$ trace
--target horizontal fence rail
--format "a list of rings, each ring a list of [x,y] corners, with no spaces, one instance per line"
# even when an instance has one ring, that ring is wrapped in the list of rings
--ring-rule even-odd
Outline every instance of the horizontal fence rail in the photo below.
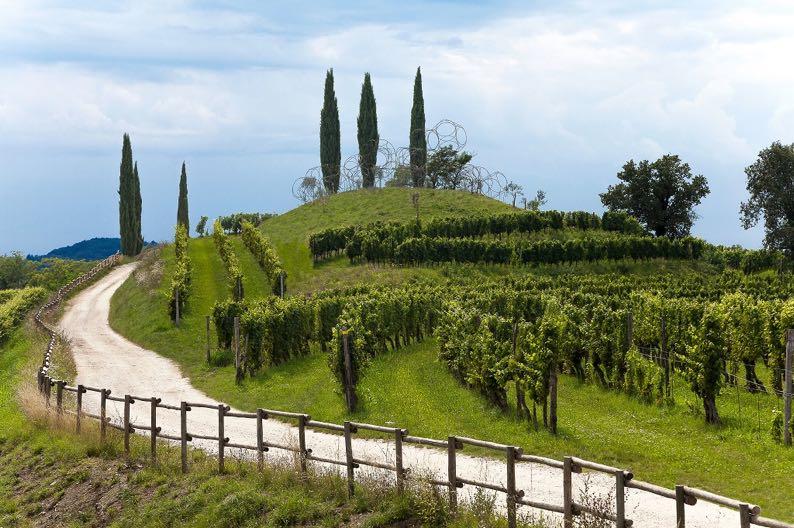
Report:
[[[572,528],[576,516],[590,515],[609,521],[619,528],[629,528],[635,524],[626,515],[626,488],[635,489],[669,499],[675,507],[677,528],[686,528],[686,506],[693,506],[700,500],[738,511],[740,528],[759,526],[774,528],[794,528],[794,525],[762,517],[759,506],[683,485],[670,489],[635,479],[632,471],[572,457],[559,460],[525,453],[520,447],[460,436],[450,436],[445,440],[411,436],[407,429],[347,421],[337,424],[314,420],[307,414],[259,408],[254,412],[232,411],[230,406],[222,403],[183,402],[176,404],[164,403],[155,396],[113,395],[110,389],[68,384],[49,375],[51,356],[58,333],[43,321],[42,314],[55,308],[68,293],[119,262],[121,256],[117,254],[103,261],[86,274],[63,288],[36,313],[35,319],[51,336],[38,377],[38,386],[47,409],[52,409],[52,388],[55,387],[55,411],[59,420],[64,413],[75,416],[76,431],[80,432],[83,419],[88,418],[99,421],[101,438],[105,440],[107,427],[118,430],[123,434],[125,454],[130,455],[130,434],[137,433],[150,436],[151,459],[156,462],[158,439],[180,444],[182,472],[189,472],[188,447],[195,439],[217,444],[218,471],[222,473],[227,449],[237,449],[253,453],[260,469],[264,466],[266,453],[273,449],[297,455],[300,474],[307,475],[309,462],[328,464],[345,469],[349,496],[354,495],[356,470],[366,466],[394,473],[397,490],[403,492],[410,477],[410,469],[403,463],[403,445],[412,444],[447,450],[447,480],[429,479],[432,485],[447,488],[450,507],[454,510],[458,504],[458,489],[469,486],[493,491],[505,495],[508,526],[516,527],[519,505],[563,515],[564,528]],[[562,471],[563,504],[552,504],[534,500],[516,485],[516,464],[522,462],[542,465]],[[579,474],[586,470],[608,475],[615,480],[615,505],[613,511],[605,512],[575,501],[572,474]],[[484,450],[504,459],[504,485],[480,481],[457,474],[457,454],[467,446]],[[394,463],[386,463],[354,456],[353,437],[361,431],[382,435],[394,442]],[[307,442],[307,428],[342,433],[344,442],[344,458],[335,458],[315,455]],[[264,440],[264,421],[274,418],[286,419],[297,428],[297,446]],[[216,434],[198,434],[189,431],[187,417],[195,408],[217,412]],[[226,419],[254,420],[256,425],[256,436],[247,443],[234,443],[225,435]],[[164,432],[158,424],[159,411],[178,412],[180,417],[180,431]],[[83,397],[86,392],[100,394],[100,414],[85,412]],[[149,406],[149,423],[132,423],[131,418],[132,406]],[[121,423],[115,422],[107,415],[107,400],[123,404],[123,417]],[[74,394],[75,409],[65,409],[63,392]]]

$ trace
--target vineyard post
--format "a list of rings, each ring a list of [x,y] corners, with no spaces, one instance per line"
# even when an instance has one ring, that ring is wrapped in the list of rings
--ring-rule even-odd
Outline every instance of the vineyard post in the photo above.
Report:
[[[573,509],[572,486],[572,479],[573,461],[572,457],[564,457],[563,478],[563,502],[564,528],[573,528]]]
[[[178,328],[180,324],[180,295],[178,287],[174,289],[175,297],[175,324]]]
[[[234,320],[234,337],[235,371],[235,380],[238,385],[241,381],[242,377],[241,372],[240,349],[240,336],[239,317],[235,315]]]
[[[355,411],[357,404],[353,386],[353,379],[352,360],[350,356],[348,336],[349,332],[348,328],[342,328],[344,365],[345,371],[344,373],[345,395],[348,411],[351,412]]]
[[[675,485],[676,505],[676,528],[685,528],[685,517],[686,493],[683,485]]]
[[[206,360],[209,365],[211,359],[210,356],[211,352],[210,329],[210,317],[208,314],[205,319],[206,327]]]
[[[107,389],[101,389],[100,398],[100,439],[104,442],[106,438],[107,422],[107,398],[111,391]]]
[[[792,392],[794,392],[793,374],[794,366],[794,329],[787,329],[787,336],[786,354],[785,365],[785,385],[784,424],[784,443],[788,446],[792,445],[791,423],[792,415]]]
[[[76,433],[81,433],[82,409],[82,405],[83,393],[86,391],[83,385],[79,384],[77,387],[76,400]]]
[[[347,474],[348,496],[352,498],[354,495],[354,467],[352,447],[352,439],[351,435],[354,430],[352,423],[348,421],[344,421],[344,432],[345,450]]]
[[[125,395],[124,400],[123,420],[124,436],[124,447],[125,455],[130,456],[130,407],[132,400],[130,395]]]
[[[448,475],[449,497],[449,504],[452,511],[457,510],[457,484],[458,482],[456,472],[456,451],[458,442],[455,436],[448,436]]]

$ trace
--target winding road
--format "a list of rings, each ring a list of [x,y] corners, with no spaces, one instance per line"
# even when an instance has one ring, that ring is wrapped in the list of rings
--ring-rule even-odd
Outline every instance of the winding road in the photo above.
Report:
[[[174,362],[135,344],[113,331],[108,322],[111,297],[134,270],[135,263],[117,267],[73,298],[68,304],[59,325],[61,331],[70,342],[77,370],[77,382],[88,386],[110,388],[115,396],[129,394],[144,397],[157,396],[165,403],[177,405],[182,401],[215,404],[220,403],[193,387]],[[524,490],[526,498],[539,502],[562,504],[562,471],[542,465],[522,462],[515,465],[517,488]],[[626,512],[637,527],[666,528],[675,526],[675,501],[634,489],[626,489]],[[404,444],[403,451],[404,465],[415,475],[420,474],[445,480],[447,468],[446,451]],[[459,477],[486,481],[493,484],[505,486],[505,467],[503,461],[458,454],[457,471]],[[687,527],[707,528],[740,526],[737,512],[699,501],[697,505],[687,507]],[[342,436],[307,430],[306,441],[314,456],[344,460],[345,448]],[[394,463],[394,442],[358,438],[353,440],[354,458]],[[217,434],[218,414],[216,410],[195,408],[188,415],[188,431],[194,434],[212,436]],[[255,419],[226,418],[225,431],[231,442],[250,445],[256,443]],[[277,420],[264,420],[264,440],[282,444],[297,445],[297,428]],[[614,479],[601,474],[574,475],[574,487],[582,490],[586,480],[590,494],[614,494]],[[159,410],[158,423],[164,434],[179,435],[180,417],[177,411]],[[150,408],[148,404],[132,405],[131,422],[149,427]],[[89,412],[98,413],[99,395],[90,391],[84,397],[84,404]],[[108,402],[108,414],[114,422],[121,423],[123,405],[116,402]],[[211,452],[217,450],[217,442],[196,440],[192,444]],[[463,501],[475,491],[471,485],[458,491]],[[541,515],[540,511],[521,506],[519,515]],[[286,456],[272,450],[264,454],[267,460]],[[362,466],[356,473],[384,474]],[[560,517],[546,512],[543,516],[559,521]],[[235,456],[251,456],[249,452],[235,452]],[[504,505],[503,496],[499,496],[497,504]]]

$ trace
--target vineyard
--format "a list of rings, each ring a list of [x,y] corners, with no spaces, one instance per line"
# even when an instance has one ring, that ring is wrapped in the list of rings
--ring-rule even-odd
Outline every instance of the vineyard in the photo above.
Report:
[[[189,312],[181,329],[171,329],[150,306],[155,299],[141,287],[144,266],[114,296],[110,322],[124,335],[177,361],[200,388],[243,409],[267,401],[274,407],[302,410],[329,422],[351,416],[377,423],[396,420],[429,435],[457,432],[527,446],[551,456],[574,450],[595,458],[636,463],[661,482],[671,484],[682,476],[714,490],[753,496],[732,466],[781,476],[794,465],[791,451],[781,447],[782,371],[786,329],[792,326],[794,282],[780,253],[714,246],[697,239],[649,238],[630,217],[586,213],[524,212],[489,205],[460,207],[444,193],[422,194],[419,218],[408,192],[352,192],[363,203],[352,209],[350,192],[270,219],[254,230],[241,221],[239,237],[216,229],[213,239],[191,239],[188,250],[193,268]],[[694,462],[683,454],[705,443],[722,446],[713,461]],[[172,248],[165,248],[161,284],[173,278],[177,263]],[[447,248],[442,256],[399,258],[410,246],[438,252],[438,245]],[[784,489],[765,499],[773,511],[790,498]],[[642,434],[615,434],[619,421],[630,420]],[[283,297],[273,281],[289,272],[290,294]],[[404,405],[409,399],[424,410],[421,423]],[[235,295],[234,282],[246,282],[244,295]],[[351,377],[345,373],[345,345],[350,357]],[[444,198],[433,208],[434,195]]]

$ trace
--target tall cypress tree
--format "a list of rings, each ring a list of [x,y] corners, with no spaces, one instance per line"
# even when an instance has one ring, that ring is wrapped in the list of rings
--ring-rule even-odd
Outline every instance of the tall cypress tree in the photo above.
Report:
[[[181,172],[179,187],[178,209],[177,214],[177,224],[184,226],[189,238],[189,231],[188,195],[187,180],[185,161],[183,161]]]
[[[420,68],[417,68],[413,94],[413,104],[411,112],[411,119],[409,145],[411,171],[413,187],[423,187],[425,183],[425,178],[427,158],[427,143],[425,129],[426,124],[425,119],[424,104],[421,73]]]
[[[341,150],[340,127],[337,99],[335,95],[333,69],[329,69],[327,73],[325,82],[324,101],[321,112],[320,133],[320,158],[324,187],[328,193],[335,193],[339,191],[341,159]]]
[[[379,139],[377,123],[376,103],[369,73],[366,73],[362,87],[359,114],[357,123],[358,127],[359,162],[362,175],[362,183],[365,188],[374,187]]]
[[[122,254],[132,256],[136,254],[135,249],[136,244],[134,223],[135,211],[134,193],[133,189],[134,179],[134,171],[131,146],[129,135],[125,133],[123,137],[122,157],[120,167],[119,190],[119,221],[120,227],[121,249]]]
[[[140,189],[140,180],[137,165],[135,161],[133,171],[132,187],[133,205],[133,217],[132,221],[133,231],[134,251],[133,256],[138,254],[143,250],[142,224],[141,220],[142,212],[142,199]]]

